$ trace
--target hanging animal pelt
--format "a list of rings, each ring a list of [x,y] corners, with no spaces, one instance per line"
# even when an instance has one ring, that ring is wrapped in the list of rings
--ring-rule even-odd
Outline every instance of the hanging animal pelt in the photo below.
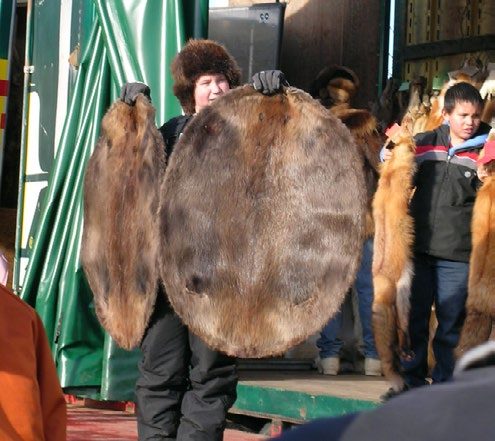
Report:
[[[409,91],[409,99],[406,111],[401,121],[401,127],[405,128],[413,135],[425,131],[425,127],[428,117],[430,103],[428,96],[424,94],[426,86],[426,78],[421,76],[417,76],[410,82]]]
[[[375,225],[374,252],[372,268],[374,291],[373,314],[373,327],[376,346],[382,365],[382,371],[394,390],[399,391],[403,389],[404,382],[400,372],[400,357],[409,355],[408,325],[410,288],[412,277],[412,263],[413,221],[409,213],[409,204],[415,167],[415,146],[411,135],[404,129],[399,129],[388,141],[396,145],[392,151],[392,157],[382,165],[377,191],[373,201],[373,214]]]
[[[311,96],[316,99],[325,107],[329,108],[342,103],[348,103],[359,87],[359,79],[354,71],[345,66],[332,65],[323,68],[312,82],[309,89]]]
[[[389,78],[386,83],[381,95],[377,100],[369,103],[370,110],[376,119],[377,121],[377,126],[379,133],[385,133],[386,129],[394,123],[398,121],[399,115],[401,110],[400,107],[398,91],[400,84],[398,80],[391,78]]]
[[[373,236],[374,232],[374,224],[372,216],[372,202],[377,186],[379,175],[379,153],[383,143],[382,137],[378,132],[378,124],[376,118],[368,111],[364,109],[353,109],[346,105],[338,105],[330,108],[330,112],[339,118],[349,129],[364,159],[364,171],[367,194],[367,204],[366,219],[365,238],[369,238]]]
[[[159,277],[157,261],[159,241],[159,225],[157,215],[159,203],[159,189],[165,167],[165,156],[162,138],[155,126],[154,109],[146,98],[139,96],[134,107],[119,101],[112,106],[102,120],[102,134],[89,161],[85,177],[84,190],[84,226],[81,255],[83,267],[94,296],[97,317],[104,328],[122,348],[130,349],[138,345],[145,330],[155,302]]]
[[[495,160],[485,165],[488,175],[477,194],[473,210],[472,227],[472,250],[470,258],[470,268],[468,284],[468,296],[466,304],[466,317],[456,351],[456,355],[460,356],[466,351],[488,340],[492,329],[492,322],[495,318],[495,189]]]
[[[378,124],[376,119],[368,110],[351,108],[351,100],[359,88],[359,80],[354,71],[344,66],[333,66],[326,67],[317,75],[310,88],[311,95],[327,108],[334,115],[342,121],[350,131],[364,159],[364,172],[367,191],[366,238],[371,237],[374,231],[371,210],[371,202],[377,186],[378,176],[379,153],[383,140],[378,131]]]
[[[339,308],[347,291],[354,279],[362,247],[366,201],[362,157],[348,129],[336,118],[304,92],[290,87],[282,94],[267,97],[246,86],[230,92],[199,113],[189,124],[176,146],[170,160],[161,190],[160,220],[161,224],[161,275],[172,306],[191,330],[216,349],[238,357],[263,357],[279,354],[321,329]]]

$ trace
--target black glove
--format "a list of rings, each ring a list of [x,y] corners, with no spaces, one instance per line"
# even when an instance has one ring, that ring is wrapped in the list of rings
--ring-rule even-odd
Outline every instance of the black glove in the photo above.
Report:
[[[132,83],[126,83],[122,86],[120,95],[120,99],[125,103],[131,106],[135,105],[136,99],[139,94],[145,95],[149,100],[151,102],[150,92],[150,88],[146,84],[138,82],[134,82]]]
[[[258,91],[266,95],[272,95],[280,91],[284,85],[288,88],[289,84],[285,78],[284,73],[279,70],[268,70],[259,72],[253,75],[252,80],[253,87]]]

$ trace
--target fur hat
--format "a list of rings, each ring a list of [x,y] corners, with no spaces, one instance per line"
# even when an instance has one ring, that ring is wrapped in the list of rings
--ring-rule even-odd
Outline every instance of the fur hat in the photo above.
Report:
[[[345,103],[349,103],[350,99],[355,93],[359,86],[359,80],[354,71],[344,66],[332,65],[321,70],[313,82],[310,87],[310,93],[314,98],[319,99],[322,104],[326,107]]]
[[[176,56],[173,61],[171,66],[171,70],[174,81],[173,90],[186,114],[191,114],[195,113],[195,109],[194,92],[196,80],[202,75],[207,74],[224,74],[228,81],[231,88],[238,86],[240,82],[240,70],[236,62],[226,49],[218,43],[210,40],[191,39]]]

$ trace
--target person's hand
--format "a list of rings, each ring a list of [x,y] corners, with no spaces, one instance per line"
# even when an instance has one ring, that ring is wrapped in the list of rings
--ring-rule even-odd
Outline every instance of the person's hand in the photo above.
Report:
[[[265,95],[272,95],[280,91],[284,86],[288,88],[289,84],[287,81],[283,72],[279,70],[268,70],[259,72],[253,75],[252,80],[253,87]]]
[[[379,155],[380,162],[385,162],[391,159],[392,155],[392,150],[386,147],[388,146],[386,145],[381,148]]]
[[[391,149],[385,148],[382,154],[382,158],[383,162],[385,162],[391,159],[392,155],[392,151]]]
[[[136,100],[138,95],[141,94],[145,95],[151,102],[150,92],[150,88],[146,84],[138,82],[133,82],[131,83],[126,83],[122,86],[120,95],[120,99],[125,103],[131,106],[135,105]]]

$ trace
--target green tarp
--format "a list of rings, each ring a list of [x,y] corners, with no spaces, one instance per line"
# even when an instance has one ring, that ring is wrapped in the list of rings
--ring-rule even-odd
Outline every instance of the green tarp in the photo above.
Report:
[[[95,316],[92,296],[83,273],[79,256],[82,230],[82,191],[85,168],[99,134],[101,120],[108,106],[116,99],[121,85],[128,81],[140,80],[150,85],[158,125],[180,113],[180,106],[173,96],[169,66],[172,59],[189,36],[202,37],[206,32],[208,0],[167,0],[150,2],[145,0],[94,0],[95,11],[91,34],[82,55],[56,157],[50,173],[46,195],[41,205],[41,213],[36,231],[31,255],[22,287],[21,297],[35,307],[42,319],[51,343],[62,386],[66,392],[106,400],[133,400],[133,384],[137,374],[138,351],[128,352],[119,349],[100,326]]]

